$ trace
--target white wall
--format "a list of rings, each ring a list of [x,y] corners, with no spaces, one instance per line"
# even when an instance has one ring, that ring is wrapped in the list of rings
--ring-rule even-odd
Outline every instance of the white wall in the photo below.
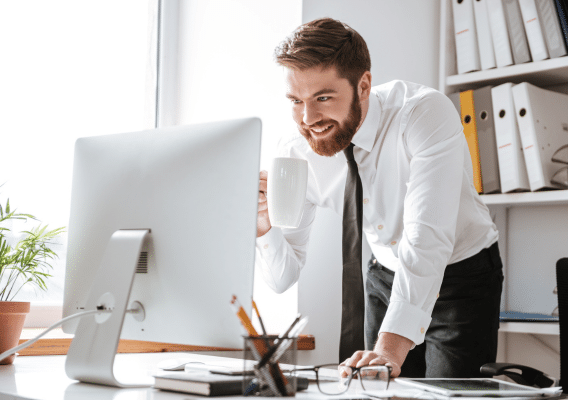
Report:
[[[365,39],[371,53],[373,84],[377,85],[395,79],[403,79],[438,88],[439,13],[439,0],[378,0],[374,1],[362,0],[303,0],[302,21],[307,22],[320,17],[332,17],[346,23],[359,32]],[[304,333],[314,334],[316,340],[316,350],[300,354],[299,363],[314,364],[338,361],[340,321],[341,317],[341,217],[326,209],[318,209],[316,219],[310,240],[307,262],[299,282],[298,291],[298,309],[304,315],[309,315],[310,321]],[[371,255],[367,245],[364,250],[364,264]]]
[[[170,35],[169,40],[177,39],[170,58],[166,58],[164,67],[168,72],[165,79],[173,80],[174,84],[169,83],[163,95],[166,103],[161,120],[171,125],[191,124],[209,121],[257,116],[262,119],[263,128],[261,158],[261,169],[267,169],[268,163],[274,156],[278,138],[295,128],[290,117],[289,102],[286,98],[282,70],[273,60],[273,51],[280,41],[301,23],[301,0],[177,0],[177,10],[172,21],[178,25]],[[297,312],[297,286],[278,296],[262,281],[261,274],[256,272],[254,296],[268,331],[272,333],[282,332],[293,320]],[[174,0],[167,0],[170,7]],[[226,201],[230,201],[229,193]]]

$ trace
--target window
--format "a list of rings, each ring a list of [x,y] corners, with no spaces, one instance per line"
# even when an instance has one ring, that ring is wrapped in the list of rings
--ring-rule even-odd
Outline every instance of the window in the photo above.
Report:
[[[273,62],[274,48],[301,23],[302,0],[188,0],[179,2],[179,10],[169,10],[178,20],[177,62],[171,74],[164,74],[179,82],[168,97],[175,99],[175,105],[163,111],[170,114],[163,117],[175,125],[189,124],[209,121],[257,116],[261,118],[263,127],[261,162],[261,169],[268,169],[270,160],[274,157],[278,138],[288,130],[297,130],[291,118],[285,93],[283,70]],[[297,289],[293,288],[282,295],[276,295],[263,283],[260,273],[256,273],[254,296],[269,331],[278,332],[285,330],[297,313]],[[165,34],[170,33],[165,25]]]
[[[80,137],[146,129],[154,126],[155,107],[157,0],[50,0],[0,2],[0,50],[4,59],[0,66],[0,186],[0,202],[4,205],[8,197],[13,208],[34,215],[51,228],[68,225],[70,202],[74,140]],[[45,326],[61,317],[67,238],[65,234],[54,249],[59,254],[45,293],[25,286],[15,300],[32,301],[33,310],[41,309],[43,313],[32,313],[26,320],[28,326]],[[35,225],[14,224],[12,228],[16,232]]]

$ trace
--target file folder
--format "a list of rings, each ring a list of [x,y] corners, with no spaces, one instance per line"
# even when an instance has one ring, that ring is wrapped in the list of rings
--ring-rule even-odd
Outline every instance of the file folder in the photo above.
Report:
[[[454,105],[461,119],[461,115],[460,96],[460,92],[457,92],[447,95]]]
[[[487,7],[487,0],[478,0],[473,2],[474,8],[474,13],[480,57],[481,69],[484,70],[494,68],[496,67],[495,55],[494,50],[489,21],[489,17]]]
[[[545,39],[550,58],[554,58],[566,55],[567,53],[566,44],[565,44],[559,18],[554,2],[556,0],[538,0],[536,4],[544,34]]]
[[[473,182],[478,194],[483,192],[481,173],[481,168],[479,152],[479,146],[477,132],[476,119],[474,107],[473,90],[469,90],[460,93],[460,102],[462,123],[471,158],[473,171]]]
[[[513,58],[515,64],[520,64],[531,61],[531,57],[529,51],[528,44],[525,32],[524,25],[519,5],[518,0],[502,0],[504,5],[505,15],[507,21],[507,25]]]
[[[473,7],[473,0],[452,0],[452,6],[454,21],[454,31],[455,37],[458,74],[462,74],[468,72],[480,70],[480,60],[478,50],[477,37]]]
[[[541,22],[538,13],[536,3],[537,0],[519,0],[520,7],[531,56],[533,61],[540,61],[549,58],[549,56],[545,41]]]
[[[497,152],[494,124],[494,116],[492,104],[491,85],[473,90],[473,99],[479,152],[482,186],[482,191],[484,194],[497,193],[501,192],[498,157]]]
[[[512,91],[516,113],[527,169],[531,191],[563,187],[554,183],[551,179],[561,166],[552,160],[554,154],[564,146],[568,144],[568,95],[540,88],[525,82],[512,87]]]
[[[507,28],[507,24],[502,0],[487,0],[487,6],[489,15],[489,19],[495,54],[497,67],[502,67],[514,64],[509,38],[509,34]]]
[[[493,113],[494,117],[497,151],[499,166],[501,189],[503,193],[522,191],[529,191],[530,187],[527,172],[515,110],[512,92],[513,83],[505,83],[491,89]]]

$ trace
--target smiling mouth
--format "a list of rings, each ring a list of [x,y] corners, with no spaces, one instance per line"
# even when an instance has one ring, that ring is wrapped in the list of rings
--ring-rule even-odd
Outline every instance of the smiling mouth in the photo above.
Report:
[[[333,128],[333,124],[331,124],[326,126],[314,128],[310,128],[311,133],[315,136],[323,136],[327,134]]]

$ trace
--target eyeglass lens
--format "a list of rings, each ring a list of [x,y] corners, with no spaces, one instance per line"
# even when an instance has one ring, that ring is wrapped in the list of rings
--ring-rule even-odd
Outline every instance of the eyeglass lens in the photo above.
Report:
[[[390,376],[388,368],[381,366],[376,366],[364,367],[358,370],[336,364],[331,364],[318,367],[317,373],[317,384],[320,391],[325,394],[333,395],[345,393],[348,389],[353,380],[358,380],[363,390],[384,390],[388,388],[388,383]]]

